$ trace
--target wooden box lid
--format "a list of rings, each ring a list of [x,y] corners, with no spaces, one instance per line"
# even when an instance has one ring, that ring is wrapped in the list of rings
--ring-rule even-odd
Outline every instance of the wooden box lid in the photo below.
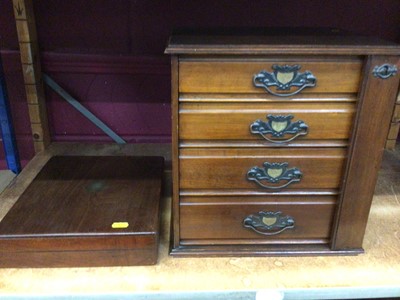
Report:
[[[155,264],[157,259],[159,228],[159,207],[163,167],[163,157],[93,156],[55,156],[50,159],[0,223],[0,266],[34,267],[65,266],[98,266]]]

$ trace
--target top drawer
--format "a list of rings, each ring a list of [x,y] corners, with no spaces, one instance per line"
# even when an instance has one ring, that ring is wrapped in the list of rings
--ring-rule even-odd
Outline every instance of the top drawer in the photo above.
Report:
[[[284,95],[291,95],[297,92],[304,93],[357,93],[360,80],[362,65],[362,59],[355,58],[325,59],[321,58],[277,59],[245,58],[182,58],[179,63],[179,91],[183,93],[262,93]]]

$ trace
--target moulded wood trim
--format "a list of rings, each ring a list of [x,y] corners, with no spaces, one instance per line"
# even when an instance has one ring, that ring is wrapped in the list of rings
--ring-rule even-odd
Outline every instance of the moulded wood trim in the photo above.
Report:
[[[200,103],[207,102],[227,102],[231,103],[238,102],[260,102],[264,103],[268,102],[281,103],[287,103],[288,99],[271,95],[266,93],[263,94],[251,93],[179,93],[179,102],[196,102]],[[298,94],[291,97],[289,101],[292,102],[312,102],[325,103],[330,102],[334,103],[341,102],[357,102],[357,95],[354,93],[316,93],[314,94]]]
[[[265,245],[223,245],[209,246],[202,245],[198,246],[192,245],[187,247],[182,245],[171,249],[170,255],[180,257],[219,257],[223,256],[232,257],[237,257],[250,256],[254,257],[259,256],[312,256],[335,255],[357,255],[365,252],[362,248],[343,250],[331,250],[328,245],[321,245],[315,244],[303,245],[297,244],[299,245],[270,245],[266,248]]]
[[[42,55],[42,64],[44,72],[61,73],[79,73],[102,74],[136,74],[157,75],[170,76],[170,64],[169,57],[159,56],[148,56],[128,55],[124,56],[116,55],[75,54],[67,53],[44,52]]]
[[[181,240],[181,245],[185,246],[194,245],[242,245],[253,245],[257,244],[262,245],[282,245],[295,244],[302,245],[311,244],[315,245],[320,244],[328,244],[330,239],[281,239],[273,238],[275,239],[267,240],[245,239],[222,239],[218,240],[200,239],[185,239]]]
[[[170,76],[170,70],[169,57],[159,56],[142,56],[134,55],[130,56],[108,55],[84,54],[65,53],[45,52],[41,52],[41,67],[43,71],[51,73],[79,73],[102,74],[136,74],[157,75]],[[2,50],[0,52],[3,57],[3,67],[10,72],[21,72],[20,51],[14,50]]]
[[[267,141],[235,140],[179,140],[179,148],[279,148],[283,146],[280,144],[272,143]],[[347,147],[349,143],[347,139],[341,140],[302,140],[292,141],[284,146],[290,148],[297,148],[301,147],[310,148],[343,148]]]
[[[201,189],[203,190],[195,189],[180,189],[180,195],[183,196],[205,197],[214,196],[262,196],[293,196],[322,196],[339,195],[339,189],[316,189],[312,190],[308,189],[301,190],[297,189],[273,191],[261,190],[232,189],[221,189],[213,190]]]
[[[133,249],[115,250],[77,251],[64,251],[66,252],[56,251],[26,252],[10,252],[2,253],[2,259],[1,266],[4,267],[11,268],[64,267],[95,267],[120,266],[153,265],[157,263],[157,249],[151,251],[145,249],[131,250]]]
[[[311,54],[320,55],[399,55],[400,51],[398,46],[384,47],[360,47],[356,48],[354,47],[332,46],[308,45],[310,46],[296,45],[275,45],[272,47],[271,45],[259,46],[249,45],[237,46],[228,48],[215,46],[204,46],[202,47],[198,45],[187,45],[183,46],[178,46],[170,47],[164,52],[168,54],[194,54],[198,55],[213,54],[228,54],[251,55],[259,55],[263,54],[282,55],[288,54],[297,55],[307,55]]]

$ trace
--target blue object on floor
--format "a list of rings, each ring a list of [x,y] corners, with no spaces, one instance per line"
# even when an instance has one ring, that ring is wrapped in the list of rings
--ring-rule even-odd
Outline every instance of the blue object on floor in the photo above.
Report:
[[[11,113],[9,104],[8,99],[5,79],[3,69],[2,60],[0,54],[0,119],[1,133],[4,150],[5,154],[5,158],[9,169],[17,175],[21,170],[21,166],[17,147],[13,125]]]

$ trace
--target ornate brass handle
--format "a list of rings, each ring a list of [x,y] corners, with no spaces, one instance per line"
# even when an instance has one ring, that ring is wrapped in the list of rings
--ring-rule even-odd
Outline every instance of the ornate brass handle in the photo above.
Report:
[[[302,173],[299,169],[295,168],[287,168],[288,164],[287,162],[279,163],[274,163],[264,162],[264,168],[257,167],[253,167],[248,171],[247,176],[248,181],[254,181],[260,186],[267,189],[280,189],[284,188],[293,183],[300,181],[302,177]],[[266,185],[261,181],[265,181],[271,183],[277,183],[282,180],[287,180],[283,185],[277,186]]]
[[[277,116],[271,115],[267,115],[268,122],[266,122],[259,120],[254,121],[250,126],[250,132],[253,134],[257,134],[261,135],[264,139],[273,143],[282,143],[289,142],[295,139],[300,136],[307,135],[308,131],[308,125],[300,120],[293,123],[290,121],[295,117],[292,115],[283,116],[279,115]],[[295,135],[287,139],[271,139],[265,134],[269,134],[273,137],[282,137],[287,134],[293,134]]]
[[[288,229],[294,228],[295,222],[293,218],[289,216],[282,216],[282,213],[278,211],[279,212],[260,211],[259,213],[252,215],[247,216],[243,221],[243,225],[245,228],[249,228],[256,232],[260,234],[269,236],[272,235],[276,235]]]
[[[287,97],[292,96],[300,92],[307,87],[314,87],[316,84],[316,77],[309,71],[305,71],[303,74],[297,71],[302,67],[299,65],[292,65],[294,66],[286,65],[272,65],[273,72],[268,72],[264,70],[257,74],[253,78],[253,83],[255,87],[263,88],[268,92],[273,95],[281,97]],[[278,90],[288,91],[292,87],[298,87],[297,91],[286,93],[277,93],[270,89],[271,86],[276,86]]]

